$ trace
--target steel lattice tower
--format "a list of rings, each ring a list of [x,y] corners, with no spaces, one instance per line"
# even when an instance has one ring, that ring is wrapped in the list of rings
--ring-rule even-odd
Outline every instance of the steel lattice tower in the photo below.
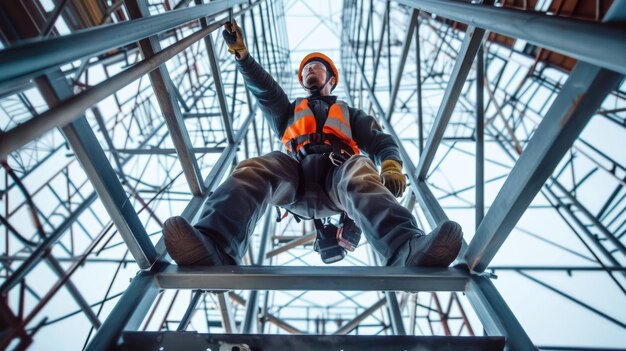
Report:
[[[0,0],[0,177],[1,280],[0,337],[1,349],[248,350],[435,350],[445,346],[450,350],[612,350],[626,345],[626,246],[626,86],[626,0],[383,0],[306,1],[302,0]],[[333,57],[340,68],[339,98],[371,114],[399,144],[409,187],[400,202],[412,211],[426,232],[448,217],[463,224],[466,243],[451,269],[382,267],[366,241],[337,265],[325,266],[312,248],[316,230],[310,220],[301,222],[270,207],[256,227],[244,264],[237,267],[176,267],[165,252],[161,230],[164,220],[176,214],[196,222],[204,201],[240,161],[281,149],[222,40],[221,26],[234,18],[242,26],[251,54],[294,99],[302,95],[295,73],[301,58],[310,51],[321,50]]]

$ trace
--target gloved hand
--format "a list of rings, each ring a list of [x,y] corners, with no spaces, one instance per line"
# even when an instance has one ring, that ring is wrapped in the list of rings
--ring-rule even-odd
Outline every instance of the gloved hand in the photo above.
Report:
[[[244,41],[241,29],[237,24],[235,20],[233,20],[232,23],[228,23],[228,22],[224,24],[224,29],[222,33],[224,39],[228,47],[229,53],[233,54],[239,59],[245,58],[248,54],[248,50],[244,42]]]
[[[394,196],[399,197],[402,195],[406,188],[406,179],[402,171],[402,167],[400,163],[394,160],[383,160],[381,167],[381,180],[383,184]]]

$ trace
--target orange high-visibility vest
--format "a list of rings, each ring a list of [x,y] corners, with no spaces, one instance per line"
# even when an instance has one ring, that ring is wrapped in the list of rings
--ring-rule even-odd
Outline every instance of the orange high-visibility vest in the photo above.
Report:
[[[317,140],[317,126],[315,116],[309,107],[307,98],[300,98],[296,100],[296,105],[294,113],[294,122],[286,129],[281,141],[285,146],[288,152],[294,155],[305,145],[314,142],[333,145],[333,141],[339,141],[338,145],[341,151],[351,154],[359,154],[359,149],[357,144],[352,138],[352,133],[349,118],[349,111],[346,103],[338,100],[329,108],[327,118],[322,130],[322,136],[321,140]]]

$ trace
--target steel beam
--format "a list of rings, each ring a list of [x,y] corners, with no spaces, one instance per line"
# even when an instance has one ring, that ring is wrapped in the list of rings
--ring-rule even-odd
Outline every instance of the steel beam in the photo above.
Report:
[[[258,297],[258,290],[251,290],[245,308],[244,319],[241,328],[242,333],[253,333],[258,325],[259,318]],[[256,267],[263,265],[266,259],[266,251],[269,238],[269,233],[271,225],[271,221],[272,217],[271,212],[272,208],[269,205],[266,211],[264,223],[262,229],[259,250],[256,259],[254,263]]]
[[[176,149],[172,148],[153,148],[149,149],[118,149],[111,150],[109,151],[122,154],[135,155],[172,155],[177,153]],[[193,148],[192,152],[199,154],[216,153],[220,153],[224,151],[226,147],[196,147],[198,148]]]
[[[612,233],[610,232],[608,228],[589,211],[583,204],[579,202],[575,196],[570,193],[555,177],[551,177],[552,182],[567,198],[575,207],[578,210],[599,230],[606,239],[614,245],[617,250],[622,253],[622,255],[626,256],[626,248],[622,242]],[[574,211],[569,206],[565,206],[567,211],[574,217],[575,215]],[[558,196],[547,185],[547,188],[554,197]],[[593,239],[594,243],[604,246],[597,239]],[[588,227],[583,226],[585,230]]]
[[[226,296],[228,293],[217,293],[218,302],[218,306],[222,322],[222,327],[224,328],[225,332],[233,334],[238,332],[235,321],[232,309],[232,306],[230,302],[230,298]]]
[[[485,183],[484,170],[484,113],[484,85],[485,79],[484,68],[484,52],[482,44],[477,53],[476,66],[476,126],[475,130],[476,138],[476,154],[475,165],[476,169],[475,180],[476,187],[475,188],[475,228],[478,228],[484,216],[485,205],[484,204],[484,187]]]
[[[234,141],[231,121],[232,119],[227,109],[226,97],[219,67],[212,37],[209,35],[204,38],[205,47],[207,51],[207,56],[209,61],[211,73],[215,84],[215,89],[221,113],[228,142],[232,144]],[[200,21],[202,28],[207,28],[209,25],[209,21],[205,18],[201,18]],[[202,4],[202,0],[195,0],[196,5]]]
[[[472,270],[482,271],[486,268],[531,202],[553,172],[565,153],[569,150],[581,131],[609,93],[617,88],[624,77],[620,74],[585,63],[579,63],[573,70],[556,99],[536,130],[495,199],[472,240],[465,255],[465,259]]]
[[[489,278],[482,276],[472,275],[469,288],[466,293],[467,297],[479,318],[487,335],[501,335],[507,338],[507,350],[516,351],[536,350],[536,348],[502,297]]]
[[[141,269],[149,269],[156,260],[156,251],[143,225],[124,190],[112,167],[103,151],[85,117],[83,117],[62,129],[65,136],[69,142],[83,168],[104,206],[135,260]],[[60,89],[70,89],[69,84],[65,84],[65,87],[56,87]],[[49,84],[54,79],[46,78],[47,82],[43,84]]]
[[[111,218],[141,269],[148,269],[156,260],[156,252],[135,210],[132,206],[121,184],[84,115],[80,114],[83,110],[78,114],[78,119],[61,129],[62,131]],[[72,88],[60,70],[56,69],[36,79],[36,84],[48,106],[56,106],[61,102],[73,96]],[[20,36],[24,39],[36,33],[36,24],[31,21],[13,23]],[[6,141],[7,132],[3,137],[3,142]]]
[[[195,310],[200,300],[204,295],[204,291],[200,290],[193,291],[193,296],[176,330],[179,331],[185,331],[188,326]]]
[[[124,347],[133,350],[208,350],[245,350],[246,348],[255,350],[290,351],[296,350],[303,351],[336,350],[343,349],[347,351],[357,350],[362,351],[395,351],[399,350],[414,351],[433,351],[437,350],[462,351],[502,351],[505,341],[502,337],[457,337],[435,336],[392,336],[370,335],[261,335],[249,334],[245,335],[217,334],[203,334],[192,332],[130,332],[124,334]]]
[[[397,299],[396,293],[392,291],[386,291],[385,294],[388,309],[392,328],[394,335],[407,335],[402,317],[402,313]]]
[[[317,291],[340,290],[384,291],[464,291],[469,278],[468,274],[461,269],[451,268],[387,267],[304,267],[286,266],[282,267],[264,266],[242,266],[188,267],[170,266],[156,276],[159,287],[169,289],[227,289],[288,290],[313,290]]]
[[[248,4],[249,0],[217,0],[208,4],[177,10],[140,19],[77,31],[71,34],[49,39],[37,40],[37,39],[13,46],[4,50],[0,51],[0,82],[20,78],[30,78],[43,72],[60,66],[66,63],[93,56],[124,45],[128,44],[200,18],[211,16],[221,13],[237,5]]]
[[[137,64],[106,80],[74,96],[69,95],[59,104],[54,104],[51,109],[21,124],[6,132],[0,145],[0,158],[6,157],[7,154],[37,137],[54,128],[64,126],[80,117],[87,109],[153,70],[214,30],[220,27],[220,23],[215,23],[209,28],[198,31],[163,50],[148,60],[144,60]],[[57,75],[59,79],[64,79],[60,70]]]
[[[480,28],[472,27],[468,27],[460,50],[438,111],[423,152],[420,156],[420,160],[417,167],[417,176],[420,180],[426,179],[428,172],[444,134],[445,130],[453,112],[479,48],[485,35],[485,30]]]
[[[396,2],[447,18],[515,38],[521,39],[547,49],[553,50],[581,61],[586,62],[618,72],[626,75],[626,40],[626,28],[622,26],[617,26],[565,17],[549,15],[532,11],[525,11],[501,7],[496,7],[453,0],[396,0]]]
[[[333,335],[346,335],[359,326],[359,324],[387,303],[387,299],[383,298],[378,301],[364,311],[353,319],[349,321],[336,331]]]
[[[470,301],[482,323],[489,326],[488,335],[498,335],[513,336],[506,345],[512,350],[531,350],[535,348],[531,341],[492,283],[487,277],[471,275],[468,296],[471,290],[472,297]],[[397,142],[400,154],[409,177],[413,190],[432,225],[448,218],[425,182],[417,179],[416,173],[410,157],[404,148],[393,128],[384,116],[384,112],[364,73],[363,68],[359,67],[361,78],[372,102],[374,107],[383,117],[379,119],[385,126],[386,130]],[[350,45],[345,45],[346,50],[350,50],[350,56],[354,57],[354,51]],[[464,241],[461,254],[466,250],[467,246]]]
[[[394,108],[403,74],[406,61],[413,37],[414,32],[417,24],[417,19],[419,15],[419,10],[413,10],[410,20],[405,39],[403,46],[402,52],[399,59],[398,68],[393,86],[388,109],[387,110],[386,118],[390,121],[393,114]],[[363,60],[363,64],[365,64],[365,57]]]
[[[46,256],[46,262],[53,272],[58,276],[60,280],[65,279],[65,283],[64,285],[70,295],[75,301],[90,322],[96,329],[100,328],[102,324],[97,315],[94,313],[89,304],[81,294],[80,292],[73,282],[69,277],[66,278],[66,272],[58,261],[51,255]]]
[[[133,280],[111,312],[86,349],[88,351],[103,351],[116,349],[120,339],[123,329],[137,330],[141,322],[144,318],[151,306],[158,293],[152,273],[143,271],[139,273]]]
[[[95,192],[86,197],[87,198],[48,236],[39,245],[24,261],[0,286],[0,296],[7,296],[10,290],[22,280],[36,266],[52,247],[63,235],[89,206],[98,198]]]
[[[149,77],[152,84],[153,90],[166,123],[175,149],[176,149],[181,166],[189,187],[194,196],[201,196],[205,190],[200,169],[196,160],[190,138],[184,122],[181,110],[176,100],[176,95],[172,92],[177,89],[172,84],[169,72],[166,65],[162,64],[156,69],[149,73]],[[157,34],[141,40],[140,39],[139,43],[144,60],[149,60],[162,50],[160,44]],[[126,0],[125,3],[126,8],[131,18],[136,20],[148,17],[149,13],[149,9],[145,0]]]
[[[276,256],[281,253],[283,253],[295,247],[302,246],[302,245],[311,244],[315,239],[317,235],[315,232],[310,234],[304,235],[298,238],[296,238],[273,250],[268,252],[266,255],[266,259]]]
[[[298,335],[307,334],[294,326],[279,318],[271,314],[267,314],[262,317],[264,321],[266,321],[273,324],[282,329],[290,333],[296,335]]]
[[[415,39],[416,45],[415,44],[416,53],[416,78],[417,86],[416,90],[417,96],[417,112],[418,134],[418,147],[420,155],[422,154],[424,146],[424,134],[423,111],[423,104],[422,83],[421,66],[422,68],[421,55],[420,23],[421,24],[419,16],[418,15],[415,33]]]

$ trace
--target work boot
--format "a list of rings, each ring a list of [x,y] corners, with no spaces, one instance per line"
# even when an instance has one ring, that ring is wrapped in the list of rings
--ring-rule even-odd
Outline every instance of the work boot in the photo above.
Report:
[[[409,267],[413,266],[428,267],[448,267],[454,260],[460,251],[463,233],[460,225],[453,221],[444,221],[437,228],[427,235],[417,235],[408,240],[404,245],[399,248],[394,256],[389,262],[387,266],[402,266]]]
[[[179,265],[203,265],[207,266],[224,265],[235,265],[234,260],[227,255],[215,244],[211,238],[203,234],[197,229],[188,223],[183,217],[175,216],[166,220],[163,227],[164,243],[169,254],[174,261]]]

